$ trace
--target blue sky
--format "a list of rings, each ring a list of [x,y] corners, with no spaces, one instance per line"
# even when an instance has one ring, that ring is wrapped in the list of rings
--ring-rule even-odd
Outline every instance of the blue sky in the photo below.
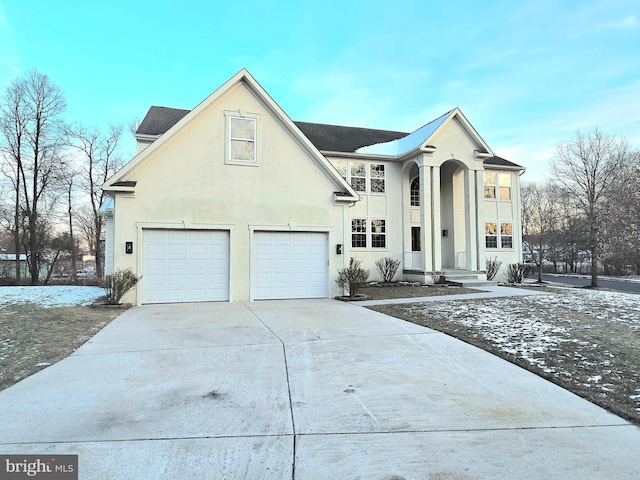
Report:
[[[378,1],[218,1],[112,0],[107,2],[27,0],[0,0],[0,90],[13,79],[34,67],[47,75],[64,90],[68,105],[67,119],[97,126],[141,120],[151,104],[190,109],[245,66],[293,120],[412,131],[457,105],[497,154],[527,167],[526,180],[535,180],[542,175],[557,143],[571,139],[578,128],[584,132],[597,126],[608,133],[625,135],[635,147],[640,147],[640,3],[636,0],[586,1]],[[134,141],[129,138],[124,145],[126,156],[133,155]]]

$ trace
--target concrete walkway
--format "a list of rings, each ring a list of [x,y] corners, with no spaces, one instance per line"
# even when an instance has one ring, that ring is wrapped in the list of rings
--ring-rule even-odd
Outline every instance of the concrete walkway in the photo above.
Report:
[[[0,453],[78,454],[80,479],[428,479],[636,479],[640,468],[640,429],[546,381],[496,357],[440,333],[351,304],[328,300],[241,303],[158,305],[138,307],[126,311],[70,357],[34,375],[0,393]]]

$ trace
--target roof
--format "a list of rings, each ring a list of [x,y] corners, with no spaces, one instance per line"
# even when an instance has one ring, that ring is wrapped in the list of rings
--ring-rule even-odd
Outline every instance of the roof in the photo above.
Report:
[[[493,156],[488,158],[484,159],[484,165],[499,166],[507,167],[522,168],[521,166],[503,158],[498,156]]]
[[[147,113],[142,122],[137,129],[136,134],[158,136],[163,134],[190,112],[188,110],[171,108],[159,106],[152,106]]]
[[[340,126],[314,123],[300,122],[296,121],[295,124],[320,151],[345,152],[354,153],[360,148],[376,144],[389,142],[407,136],[408,132],[403,132],[365,128]]]
[[[378,154],[387,155],[398,155],[409,152],[420,147],[454,112],[452,109],[441,116],[402,138],[389,141],[385,143],[379,142],[375,145],[371,145],[358,150],[358,153]]]
[[[401,155],[419,147],[429,139],[444,123],[454,118],[460,119],[470,132],[474,133],[480,143],[485,146],[483,150],[492,153],[458,108],[449,111],[411,133],[396,131],[295,121],[293,122],[314,146],[320,151],[388,155]],[[136,132],[137,135],[160,136],[166,132],[188,114],[191,110],[179,109],[152,105]],[[496,156],[484,159],[484,165],[517,168],[522,167],[506,159]]]
[[[140,151],[128,162],[113,175],[104,182],[102,189],[107,192],[135,193],[134,181],[131,177],[132,172],[144,164],[182,129],[189,124],[211,105],[228,93],[237,85],[241,85],[249,91],[298,143],[308,156],[340,191],[349,195],[338,197],[334,196],[334,201],[341,203],[359,200],[359,195],[353,188],[337,171],[328,160],[318,149],[300,130],[281,108],[269,95],[248,71],[243,68],[208,96],[192,110],[175,109],[164,107],[151,107],[136,132],[137,140],[155,140],[146,148]]]
[[[294,121],[295,124],[317,149],[322,151],[349,152],[353,153],[360,148],[371,145],[389,142],[407,136],[408,132],[403,132],[375,129],[332,125]],[[158,136],[163,134],[190,112],[187,110],[156,106],[152,106],[147,113],[135,134],[143,135]]]

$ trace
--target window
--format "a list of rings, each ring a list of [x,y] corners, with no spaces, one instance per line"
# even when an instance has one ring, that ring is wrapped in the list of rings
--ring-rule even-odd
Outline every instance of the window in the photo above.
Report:
[[[410,206],[420,206],[420,190],[419,177],[415,177],[411,182],[410,187]]]
[[[242,162],[255,163],[256,159],[256,119],[250,118],[229,117],[229,160],[233,162]]]
[[[486,172],[484,174],[484,198],[495,199],[496,197],[496,173]]]
[[[384,165],[380,164],[370,164],[370,192],[375,193],[385,193],[385,169]]]
[[[344,161],[335,161],[331,162],[334,167],[343,178],[343,179],[347,180],[347,163]]]
[[[498,194],[500,200],[511,200],[511,173],[506,173],[484,172],[484,198],[489,199],[496,199]]]
[[[420,227],[411,227],[411,238],[412,250],[413,252],[417,252],[421,251],[421,233],[420,235],[421,230]]]
[[[501,248],[513,248],[512,223],[500,223],[500,230]]]
[[[513,223],[507,223],[487,222],[485,225],[485,241],[486,248],[498,248],[509,249],[513,248]],[[498,224],[499,226],[499,232],[498,229]]]
[[[501,200],[511,200],[511,174],[499,174],[499,192]]]
[[[380,193],[384,194],[386,191],[386,166],[383,164],[377,164],[361,162],[351,162],[336,160],[330,162],[339,173],[351,186],[356,192],[371,193]]]
[[[352,248],[366,248],[367,230],[367,219],[357,218],[352,220]]]
[[[350,171],[351,174],[350,183],[353,189],[358,192],[366,192],[366,171],[364,163],[352,163]]]
[[[355,218],[351,220],[351,242],[352,248],[386,248],[386,220],[380,219]]]
[[[377,219],[371,220],[371,244],[372,248],[386,248],[386,239],[385,220]]]
[[[497,248],[498,243],[497,242],[497,224],[494,222],[485,223],[485,234],[486,248]]]

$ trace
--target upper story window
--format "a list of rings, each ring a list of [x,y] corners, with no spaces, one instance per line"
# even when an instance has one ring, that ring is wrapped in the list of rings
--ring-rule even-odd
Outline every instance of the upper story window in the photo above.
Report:
[[[370,164],[370,191],[373,193],[385,193],[385,166],[382,164]]]
[[[501,200],[511,200],[511,173],[484,172],[484,198],[489,199],[494,199],[498,198]]]
[[[225,162],[230,164],[253,165],[258,164],[257,138],[258,122],[257,115],[245,114],[238,111],[229,112],[225,111],[226,120],[227,124],[226,129],[227,142],[226,149],[226,158]]]
[[[332,160],[332,164],[343,178],[348,182],[355,191],[365,193],[386,193],[386,168],[384,164],[379,164],[360,162],[351,162],[336,160]]]
[[[335,161],[331,163],[334,167],[343,178],[346,182],[347,178],[347,162],[345,161]]]
[[[351,167],[350,171],[351,175],[350,179],[350,183],[353,189],[358,192],[366,192],[366,171],[364,163],[351,163]]]
[[[415,177],[411,182],[410,187],[410,206],[420,206],[420,190],[419,177]]]

